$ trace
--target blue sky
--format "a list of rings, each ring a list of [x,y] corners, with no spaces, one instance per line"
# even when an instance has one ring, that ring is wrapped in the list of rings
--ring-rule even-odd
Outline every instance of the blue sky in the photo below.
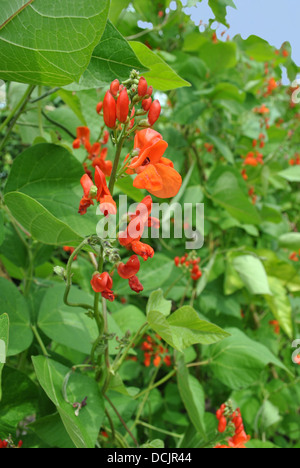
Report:
[[[268,41],[272,45],[278,48],[286,41],[290,42],[292,46],[292,57],[296,64],[300,66],[300,48],[299,31],[300,9],[300,0],[234,0],[237,8],[236,10],[230,7],[227,10],[227,18],[230,25],[229,33],[231,37],[237,34],[241,34],[243,38],[247,38],[251,34],[257,35]],[[192,18],[196,23],[201,19],[205,22],[213,16],[208,6],[208,0],[204,0],[195,7],[189,9],[192,14]],[[220,31],[224,29],[220,27]]]

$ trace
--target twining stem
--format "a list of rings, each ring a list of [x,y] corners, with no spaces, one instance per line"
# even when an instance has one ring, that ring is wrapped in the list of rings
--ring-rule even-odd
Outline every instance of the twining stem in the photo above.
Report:
[[[139,447],[138,443],[131,431],[126,424],[124,420],[113,403],[112,402],[107,395],[104,395],[104,397],[108,402],[116,414],[126,431],[133,441],[136,446]]]
[[[105,409],[105,413],[110,425],[112,436],[113,442],[116,438],[116,435],[114,426],[113,421],[107,409]]]
[[[85,238],[80,244],[74,251],[70,256],[70,257],[67,264],[66,275],[66,288],[64,296],[64,302],[67,306],[74,307],[79,307],[88,310],[93,310],[93,307],[89,305],[85,304],[77,303],[73,303],[69,302],[68,297],[71,289],[72,283],[72,264],[74,259],[82,249],[85,246],[89,243],[89,238]]]
[[[45,118],[47,120],[54,125],[61,129],[65,132],[72,138],[75,140],[76,139],[76,135],[75,135],[70,131],[63,125],[57,122],[50,117],[42,110],[42,114]]]
[[[30,101],[31,104],[37,103],[38,102],[55,93],[59,91],[61,89],[58,87],[53,89],[52,89],[43,94],[42,94],[37,98],[33,100]]]

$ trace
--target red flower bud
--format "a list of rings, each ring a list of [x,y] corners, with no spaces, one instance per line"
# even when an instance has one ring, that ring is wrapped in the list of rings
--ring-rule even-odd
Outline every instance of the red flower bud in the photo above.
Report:
[[[131,278],[137,274],[140,269],[140,262],[137,256],[133,254],[126,264],[122,263],[121,262],[118,266],[118,273],[121,278],[127,279]]]
[[[114,128],[116,124],[116,104],[115,100],[110,92],[111,91],[107,91],[103,103],[103,115],[105,124],[110,128]]]
[[[180,262],[180,258],[179,257],[175,257],[174,261],[176,266],[178,267]]]
[[[136,276],[132,276],[134,277],[129,278],[129,285],[131,289],[137,293],[143,292],[144,288],[143,286],[137,277]]]
[[[142,101],[142,108],[146,111],[148,111],[150,108],[152,103],[152,99],[150,96],[149,98]]]
[[[73,143],[73,149],[79,149],[81,145],[81,143],[80,139],[75,139]]]
[[[153,91],[153,87],[151,86],[150,86],[147,91],[147,95],[152,96]]]
[[[223,416],[222,416],[219,421],[218,430],[220,433],[224,433],[226,429],[227,425],[227,421],[225,417]]]
[[[159,101],[157,100],[155,100],[151,105],[148,116],[148,120],[150,125],[153,126],[158,119],[160,115],[161,111],[161,106]]]
[[[102,110],[103,106],[103,102],[102,101],[98,103],[96,107],[96,111],[99,115]]]
[[[139,81],[138,90],[138,95],[141,97],[146,95],[147,94],[148,86],[146,79],[143,77],[141,77]]]
[[[113,81],[110,86],[110,91],[113,96],[117,96],[119,90],[120,84],[118,79],[117,79]]]
[[[117,118],[120,122],[125,123],[127,119],[129,111],[129,99],[128,94],[126,89],[123,89],[120,94],[117,100],[117,105],[116,112]]]

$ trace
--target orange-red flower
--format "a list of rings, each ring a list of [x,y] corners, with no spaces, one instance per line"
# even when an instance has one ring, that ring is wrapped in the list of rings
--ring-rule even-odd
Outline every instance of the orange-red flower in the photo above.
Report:
[[[89,160],[91,158],[93,167],[94,167],[98,166],[107,178],[111,175],[112,169],[113,166],[112,161],[106,161],[108,150],[107,148],[102,148],[100,143],[95,143],[92,147],[92,151],[89,156]]]
[[[138,174],[133,183],[134,187],[141,189],[145,189],[150,193],[160,198],[170,198],[175,196],[178,192],[182,184],[182,179],[180,175],[174,168],[173,162],[163,156],[168,146],[159,133],[149,128],[136,133],[134,144],[134,149],[140,152],[138,156],[134,157],[128,166],[127,174]]]
[[[109,214],[116,214],[117,212],[116,204],[111,195],[109,190],[107,186],[106,179],[104,174],[97,165],[95,172],[95,186],[88,174],[84,174],[84,175],[81,179],[81,184],[83,188],[84,194],[81,200],[79,208],[79,213],[82,215],[86,213],[89,206],[94,205],[95,198],[100,204],[100,209],[105,216]]]
[[[78,149],[82,145],[86,148],[89,153],[91,148],[90,139],[90,131],[88,127],[82,126],[77,128],[76,133],[77,131],[77,138],[75,139],[73,143],[73,147],[74,149]]]
[[[135,213],[129,215],[130,221],[125,231],[119,234],[119,241],[121,245],[141,256],[145,261],[149,258],[152,258],[154,255],[154,251],[152,247],[144,243],[140,242],[146,226],[152,226],[159,227],[159,220],[151,217],[150,214],[152,210],[152,200],[151,196],[147,196],[138,206]]]
[[[113,281],[109,274],[105,272],[101,274],[97,272],[93,275],[91,282],[91,283],[93,290],[97,293],[101,293],[102,296],[112,302],[115,298],[113,293],[112,291]]]

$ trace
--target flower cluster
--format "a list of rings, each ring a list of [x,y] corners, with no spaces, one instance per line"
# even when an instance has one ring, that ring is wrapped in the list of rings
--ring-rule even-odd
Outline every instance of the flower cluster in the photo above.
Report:
[[[274,328],[274,333],[278,335],[280,334],[280,326],[278,321],[276,320],[271,320],[270,322],[269,320],[269,325],[273,326]]]
[[[289,257],[290,260],[296,262],[300,261],[299,260],[300,253],[300,249],[298,253],[296,252],[292,252]]]
[[[109,132],[106,130],[104,131],[102,140],[96,142],[92,145],[90,142],[90,131],[88,127],[77,127],[77,137],[73,143],[73,148],[76,149],[80,148],[83,145],[87,151],[87,158],[94,168],[98,166],[101,170],[107,177],[111,175],[113,165],[111,161],[106,161],[108,150],[106,146],[109,140]],[[89,168],[87,162],[84,162],[83,167],[84,165],[85,172],[92,178],[92,173]]]
[[[94,205],[94,200],[100,203],[100,209],[102,213],[106,216],[109,214],[116,214],[117,212],[116,204],[112,197],[108,188],[105,176],[103,172],[96,165],[95,172],[95,177],[94,175],[95,185],[92,180],[88,174],[84,174],[81,179],[81,183],[83,190],[84,194],[80,202],[79,213],[82,215],[86,214],[88,206]]]
[[[176,266],[177,267],[181,268],[190,275],[191,279],[195,281],[198,281],[202,276],[202,272],[200,268],[199,269],[199,264],[201,260],[199,257],[196,257],[194,252],[189,253],[191,254],[186,254],[180,258],[181,257],[175,257],[174,261]]]
[[[278,86],[278,84],[275,79],[274,77],[273,77],[269,79],[267,83],[267,89],[265,93],[264,92],[264,97],[267,97],[271,95]]]
[[[257,164],[263,164],[263,154],[257,151],[250,151],[252,152],[248,152],[244,160],[243,164],[246,166],[251,166],[255,167],[259,165]]]
[[[145,227],[152,227],[159,228],[160,224],[159,220],[150,216],[152,209],[152,200],[151,196],[146,196],[143,200],[137,207],[135,213],[128,214],[129,223],[125,231],[119,233],[119,243],[128,250],[132,251],[136,254],[142,257],[145,261],[154,256],[154,251],[152,247],[141,242]]]
[[[144,351],[144,364],[146,367],[150,367],[153,358],[153,364],[156,368],[160,365],[162,360],[169,368],[172,364],[171,359],[168,349],[163,347],[159,342],[161,341],[161,337],[157,335],[155,341],[151,336],[147,336],[141,347],[142,351]]]
[[[23,446],[23,442],[21,439],[16,446],[11,439],[10,437],[9,439],[5,440],[1,440],[0,438],[0,449],[3,448],[20,448]]]
[[[223,445],[219,444],[214,447],[217,448],[246,448],[245,445],[250,439],[250,436],[246,434],[244,427],[242,416],[239,408],[235,411],[233,411],[230,403],[226,404],[222,404],[220,408],[216,411],[216,416],[219,422],[218,427],[219,433],[224,434],[228,427],[230,432],[234,431],[234,435],[226,439],[228,445],[224,444]]]
[[[300,165],[300,154],[298,153],[296,153],[293,159],[292,157],[289,161],[289,165],[293,166],[296,165]]]

